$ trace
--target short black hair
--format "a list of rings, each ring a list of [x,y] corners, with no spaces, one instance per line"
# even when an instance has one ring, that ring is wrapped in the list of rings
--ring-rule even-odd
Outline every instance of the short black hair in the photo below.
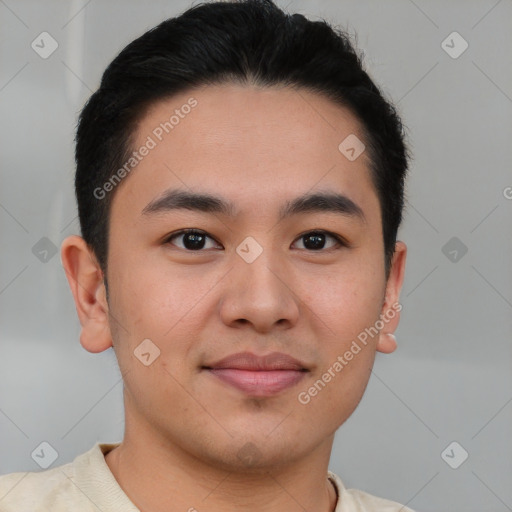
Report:
[[[300,14],[287,14],[271,0],[237,0],[229,1],[204,2],[191,7],[180,15],[164,21],[127,45],[109,65],[103,75],[99,89],[90,97],[79,116],[75,151],[76,169],[75,186],[82,236],[95,255],[102,270],[106,276],[110,207],[115,190],[109,193],[97,193],[130,158],[137,125],[152,104],[197,86],[228,83],[253,84],[266,87],[287,85],[315,92],[346,108],[356,116],[362,126],[364,143],[369,156],[371,177],[380,203],[386,274],[388,278],[404,204],[404,184],[410,156],[405,140],[404,128],[395,107],[388,101],[363,68],[362,61],[346,32],[332,26],[324,20],[312,21]]]

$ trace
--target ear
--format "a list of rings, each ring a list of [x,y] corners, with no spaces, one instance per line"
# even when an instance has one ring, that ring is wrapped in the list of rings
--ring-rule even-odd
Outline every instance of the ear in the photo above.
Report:
[[[376,347],[377,352],[390,353],[396,349],[397,345],[393,333],[398,326],[400,319],[400,315],[401,305],[399,305],[399,298],[404,278],[407,249],[406,244],[398,240],[395,245],[395,250],[392,261],[390,272],[386,286],[386,293],[381,315],[384,322],[384,326],[380,332]]]
[[[96,353],[106,350],[112,346],[112,338],[108,321],[108,304],[106,298],[106,292],[103,273],[93,252],[82,237],[74,235],[65,239],[61,246],[61,259],[74,299],[78,316],[82,327],[80,341],[83,347],[89,352]]]

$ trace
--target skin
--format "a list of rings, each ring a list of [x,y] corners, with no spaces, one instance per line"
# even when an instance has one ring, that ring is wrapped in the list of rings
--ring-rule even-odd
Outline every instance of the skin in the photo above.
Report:
[[[108,303],[101,268],[81,237],[71,236],[63,242],[61,255],[81,323],[81,345],[90,352],[100,352],[113,346],[124,378],[125,434],[122,444],[107,455],[105,460],[124,491],[139,509],[153,512],[195,510],[222,511],[333,511],[336,503],[335,491],[326,478],[335,432],[355,410],[366,388],[377,351],[390,354],[397,346],[391,334],[399,324],[399,313],[307,404],[301,404],[296,396],[313,385],[362,332],[398,303],[405,267],[406,245],[398,241],[389,278],[385,280],[384,253],[379,202],[370,178],[366,152],[351,163],[337,148],[346,135],[361,133],[359,122],[345,109],[312,92],[288,88],[265,88],[228,84],[194,89],[153,105],[136,128],[138,148],[161,122],[193,96],[199,103],[116,188],[111,210],[108,261]],[[301,382],[271,397],[253,398],[219,380],[200,368],[227,355],[246,350],[260,355],[279,350],[304,361],[310,369]],[[234,202],[239,213],[236,217],[186,210],[144,215],[144,206],[170,188],[219,195]],[[277,222],[279,208],[287,201],[308,192],[328,190],[346,195],[362,208],[367,222],[329,212],[305,213]],[[187,250],[183,235],[165,243],[165,236],[185,228],[196,228],[209,236],[202,252]],[[340,235],[350,242],[350,248],[339,246],[328,236],[323,249],[314,251],[302,235],[321,229]],[[147,337],[160,349],[160,356],[147,367],[134,354],[134,350]],[[250,235],[264,250],[250,265],[237,254],[236,247]],[[237,456],[249,441],[257,448],[255,464]]]

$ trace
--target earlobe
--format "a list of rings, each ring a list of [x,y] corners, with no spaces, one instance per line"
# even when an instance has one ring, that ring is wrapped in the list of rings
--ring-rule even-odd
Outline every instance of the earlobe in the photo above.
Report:
[[[384,353],[391,353],[396,350],[397,344],[396,337],[391,333],[380,333],[379,338],[377,344],[377,351]]]
[[[400,318],[401,305],[399,303],[399,299],[404,277],[407,247],[403,242],[397,241],[395,245],[395,250],[388,280],[386,286],[386,290],[385,299],[381,313],[381,319],[385,324],[379,336],[376,347],[376,350],[383,353],[390,353],[397,349],[397,342],[393,332],[397,329]]]
[[[112,339],[108,319],[108,310],[103,273],[92,250],[88,246],[83,238],[73,235],[64,240],[61,247],[61,259],[71,291],[73,295],[78,316],[82,327],[80,341],[83,347],[90,352],[96,353],[104,351],[112,346]]]

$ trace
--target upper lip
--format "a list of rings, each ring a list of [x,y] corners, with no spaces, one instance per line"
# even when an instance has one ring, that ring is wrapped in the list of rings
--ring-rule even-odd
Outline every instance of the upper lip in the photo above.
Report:
[[[276,352],[261,356],[256,355],[250,352],[242,352],[233,354],[213,363],[203,367],[207,369],[235,369],[259,371],[280,370],[285,370],[308,371],[305,365],[300,361],[284,353]]]

